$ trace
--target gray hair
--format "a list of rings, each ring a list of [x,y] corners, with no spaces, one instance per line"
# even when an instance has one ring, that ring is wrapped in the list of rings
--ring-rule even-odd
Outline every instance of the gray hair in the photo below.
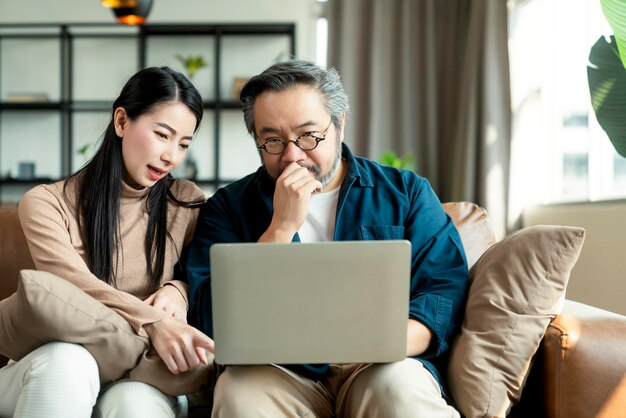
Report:
[[[243,108],[244,122],[249,133],[255,138],[256,132],[253,109],[258,96],[267,91],[281,92],[297,85],[306,85],[316,88],[323,96],[326,108],[329,113],[336,128],[340,129],[340,116],[349,112],[348,98],[344,91],[338,72],[333,68],[326,70],[308,61],[292,59],[274,64],[258,75],[251,78],[242,89],[240,96]]]

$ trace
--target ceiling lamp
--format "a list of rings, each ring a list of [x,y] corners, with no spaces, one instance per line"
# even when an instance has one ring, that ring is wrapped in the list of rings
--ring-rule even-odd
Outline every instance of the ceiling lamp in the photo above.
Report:
[[[108,8],[111,8],[116,17],[118,23],[129,25],[138,25],[144,23],[151,9],[152,4],[152,0],[101,0],[102,5]]]

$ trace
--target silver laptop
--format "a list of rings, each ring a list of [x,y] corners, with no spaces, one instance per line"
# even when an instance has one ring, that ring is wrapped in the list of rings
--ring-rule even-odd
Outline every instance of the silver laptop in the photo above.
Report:
[[[411,245],[409,241],[355,241],[279,244],[216,244],[211,247],[213,329],[216,348],[215,357],[217,363],[225,365],[245,364],[350,363],[393,362],[405,359],[410,279],[410,261]]]

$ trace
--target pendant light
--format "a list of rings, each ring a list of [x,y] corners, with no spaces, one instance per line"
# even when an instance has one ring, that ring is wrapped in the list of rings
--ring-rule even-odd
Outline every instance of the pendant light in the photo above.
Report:
[[[152,0],[101,0],[102,5],[108,8],[111,8],[116,17],[118,23],[129,25],[139,25],[144,23],[152,7]]]

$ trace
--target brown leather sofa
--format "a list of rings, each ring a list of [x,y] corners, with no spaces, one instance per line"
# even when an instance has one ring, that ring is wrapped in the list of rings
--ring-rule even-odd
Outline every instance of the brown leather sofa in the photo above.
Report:
[[[520,401],[512,410],[508,417],[584,418],[597,417],[606,418],[626,417],[626,317],[571,301],[566,301],[563,313],[554,320],[548,329],[535,359]],[[0,301],[16,291],[18,270],[34,268],[15,208],[0,208]],[[482,208],[467,202],[445,203],[444,208],[453,218],[462,237],[469,260],[476,260],[494,240],[486,212]],[[0,365],[4,365],[7,360],[0,356]]]

